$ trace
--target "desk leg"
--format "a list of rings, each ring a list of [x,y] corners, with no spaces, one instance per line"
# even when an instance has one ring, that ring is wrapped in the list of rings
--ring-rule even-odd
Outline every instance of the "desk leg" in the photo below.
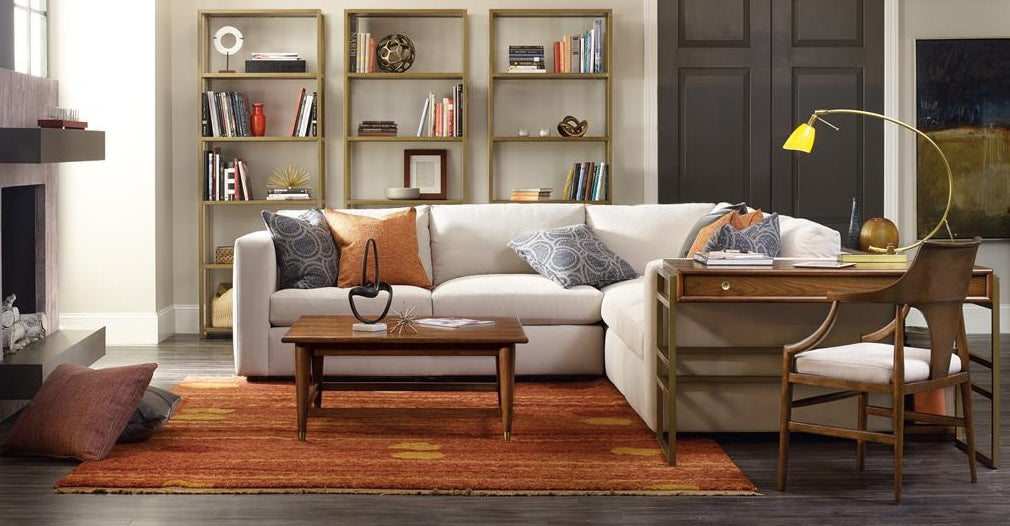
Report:
[[[311,357],[312,352],[311,348],[301,345],[296,345],[295,350],[295,369],[297,424],[298,431],[297,436],[299,441],[304,441],[306,437],[307,418],[309,401],[309,392]]]
[[[510,442],[513,410],[514,384],[515,346],[511,345],[500,348],[497,357],[498,381],[498,390],[504,439]]]
[[[659,271],[656,294],[656,316],[654,321],[656,330],[655,373],[656,410],[655,414],[656,438],[665,454],[669,465],[676,465],[676,362],[677,356],[676,343],[676,309],[674,275]]]

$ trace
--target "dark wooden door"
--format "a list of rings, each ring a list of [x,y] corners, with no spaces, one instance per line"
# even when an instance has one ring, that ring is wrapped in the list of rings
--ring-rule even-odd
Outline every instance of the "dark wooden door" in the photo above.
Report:
[[[806,121],[812,110],[820,108],[852,108],[880,112],[883,108],[883,7],[878,0],[662,0],[658,3],[659,43],[659,202],[746,201],[754,207],[807,218],[845,231],[848,224],[852,196],[861,198],[864,216],[883,215],[883,130],[881,120],[842,116],[833,123],[843,128],[838,132],[820,124],[817,147],[811,155],[782,151],[781,144],[798,123]]]

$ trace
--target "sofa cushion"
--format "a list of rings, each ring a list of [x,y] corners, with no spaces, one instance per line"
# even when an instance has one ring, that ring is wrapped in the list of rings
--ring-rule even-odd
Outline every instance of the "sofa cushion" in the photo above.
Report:
[[[615,331],[622,341],[640,357],[643,355],[645,344],[645,330],[653,330],[650,324],[644,323],[646,294],[644,277],[635,279],[616,283],[602,289],[604,295],[601,305],[601,316],[609,331]]]
[[[677,257],[686,236],[698,219],[713,209],[714,203],[677,203],[679,204],[643,205],[586,205],[586,222],[604,243],[631,264],[632,268],[639,274],[643,273],[648,262],[656,259]]]
[[[362,284],[362,262],[366,252],[367,239],[375,239],[378,257],[379,280],[390,284],[411,285],[421,287],[430,287],[431,283],[419,259],[416,225],[416,211],[411,207],[400,212],[392,213],[382,217],[371,217],[330,209],[324,212],[341,254],[337,284],[340,287],[351,287]],[[374,266],[375,262],[370,260],[365,269],[369,282],[375,281]]]
[[[418,256],[429,280],[432,276],[431,249],[431,239],[429,233],[429,227],[430,205],[419,205],[413,207],[416,213],[416,232],[418,244]],[[397,208],[355,209],[340,209],[341,212],[369,217],[380,218],[392,214],[401,213],[411,207],[399,207]]]
[[[508,245],[539,274],[567,288],[579,285],[588,285],[598,288],[617,282],[637,277],[636,273],[625,260],[616,254],[600,240],[587,225],[573,225],[549,230],[537,231],[523,234],[509,241]]]
[[[489,274],[459,277],[436,286],[432,293],[432,309],[435,316],[518,316],[523,323],[544,325],[559,324],[588,324],[600,321],[600,307],[603,295],[598,289],[583,285],[566,289],[539,274]]]
[[[324,216],[318,209],[273,212],[266,210],[262,210],[262,218],[272,237],[276,254],[279,288],[298,288],[302,289],[333,286],[337,281],[338,255],[335,243]]]
[[[760,252],[772,257],[778,256],[780,249],[780,236],[778,218],[777,213],[773,213],[765,219],[742,230],[738,230],[731,224],[722,225],[705,246],[705,251],[728,250],[737,250],[743,252]]]
[[[302,315],[354,315],[349,307],[348,294],[350,289],[344,288],[328,287],[326,288],[302,290],[294,289],[279,290],[271,294],[269,314],[271,326],[289,327]],[[387,316],[386,321],[397,312],[414,307],[416,315],[422,316],[431,315],[431,292],[423,288],[405,285],[392,285],[393,293],[392,305]],[[385,293],[375,298],[356,297],[355,302],[357,308],[363,316],[377,316],[385,305]]]
[[[839,253],[841,249],[839,232],[818,223],[806,219],[780,215],[779,219],[780,227],[780,248],[779,257],[826,258],[835,258]]]
[[[682,245],[679,257],[690,257],[691,247],[696,239],[701,228],[709,225],[733,211],[742,214],[748,213],[748,208],[744,202],[733,204],[723,202],[718,204],[708,213],[697,220],[692,228],[687,234]]]
[[[723,226],[728,225],[732,226],[735,230],[742,230],[760,222],[764,219],[764,213],[759,209],[748,212],[742,214],[734,210],[712,222],[712,223],[701,228],[688,251],[688,257],[693,256],[697,252],[705,251],[709,242]]]
[[[540,203],[520,204],[509,203],[505,204],[432,205],[429,225],[431,236],[431,256],[434,268],[434,281],[436,285],[457,277],[484,274],[517,273],[530,273],[530,268],[505,244],[513,238],[527,232],[585,223],[585,207],[581,204],[555,203]]]
[[[181,399],[180,395],[149,385],[137,408],[134,411],[124,429],[118,438],[117,442],[131,442],[143,440],[151,436],[159,429],[165,425],[173,413],[176,406]]]

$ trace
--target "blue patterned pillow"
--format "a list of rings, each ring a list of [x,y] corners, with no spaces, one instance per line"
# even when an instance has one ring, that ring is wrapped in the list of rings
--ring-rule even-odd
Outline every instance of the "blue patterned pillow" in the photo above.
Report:
[[[324,215],[317,208],[303,211],[277,213],[266,210],[262,211],[262,217],[272,236],[276,253],[279,277],[278,287],[282,289],[291,288],[305,289],[336,286],[338,272],[338,254],[336,245]]]
[[[522,259],[541,275],[558,283],[566,288],[584,284],[598,288],[617,282],[637,277],[636,273],[629,263],[615,253],[597,237],[591,228],[585,225],[574,225],[549,230],[532,232],[520,235],[508,242],[508,246]]]
[[[738,230],[729,224],[723,225],[710,239],[705,248],[706,251],[725,250],[736,250],[763,253],[775,258],[780,252],[780,233],[778,217],[777,213],[773,213],[760,222],[742,230]]]

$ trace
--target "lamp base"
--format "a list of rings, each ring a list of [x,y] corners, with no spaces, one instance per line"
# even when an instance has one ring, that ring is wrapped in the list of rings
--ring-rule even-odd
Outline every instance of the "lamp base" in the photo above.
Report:
[[[388,326],[384,323],[375,323],[371,324],[365,323],[356,323],[352,325],[352,331],[369,332],[373,332],[386,331]]]
[[[842,253],[838,257],[838,261],[842,262],[863,263],[907,263],[907,255],[903,253]]]

